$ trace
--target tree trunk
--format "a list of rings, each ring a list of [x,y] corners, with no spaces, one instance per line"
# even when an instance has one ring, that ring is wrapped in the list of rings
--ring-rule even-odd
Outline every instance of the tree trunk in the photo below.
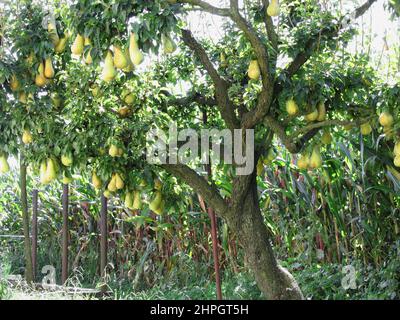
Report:
[[[29,216],[27,198],[27,188],[26,184],[27,172],[27,168],[24,162],[23,156],[21,154],[20,159],[20,187],[21,195],[22,217],[23,221],[24,243],[25,267],[25,278],[28,283],[32,283],[34,278],[33,273],[32,256],[30,236],[29,225]]]
[[[292,275],[285,269],[278,264],[272,250],[269,237],[269,233],[263,219],[259,206],[256,181],[254,181],[246,196],[242,206],[238,212],[233,212],[229,215],[228,222],[230,226],[236,233],[240,243],[243,247],[250,267],[254,274],[258,286],[267,299],[276,300],[291,300],[304,299],[300,289]]]

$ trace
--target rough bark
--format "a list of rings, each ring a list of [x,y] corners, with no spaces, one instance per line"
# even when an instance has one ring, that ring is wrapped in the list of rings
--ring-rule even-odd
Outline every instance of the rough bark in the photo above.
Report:
[[[258,202],[258,197],[255,180],[244,198],[243,205],[235,212],[228,217],[228,224],[235,232],[245,252],[249,266],[253,272],[257,283],[265,298],[273,300],[302,300],[303,296],[299,287],[292,275],[285,269],[278,264],[271,247],[269,233],[263,219]]]

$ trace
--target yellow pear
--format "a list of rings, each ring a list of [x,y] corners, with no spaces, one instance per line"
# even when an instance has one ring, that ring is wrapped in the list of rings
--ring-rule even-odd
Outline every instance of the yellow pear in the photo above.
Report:
[[[100,92],[100,90],[99,86],[95,85],[92,85],[90,89],[92,93],[93,97],[98,97]]]
[[[14,73],[11,77],[10,82],[10,87],[12,91],[16,91],[20,89],[20,83],[15,74]]]
[[[129,49],[129,55],[132,62],[135,66],[136,66],[140,65],[143,61],[144,58],[142,53],[139,48],[136,37],[137,36],[133,33],[132,32],[130,36]]]
[[[100,178],[96,173],[97,172],[93,172],[92,175],[92,183],[95,189],[101,189],[102,185],[102,182]]]
[[[19,102],[23,103],[21,104],[26,104],[28,102],[27,95],[25,92],[21,92],[18,94],[18,98]]]
[[[260,70],[259,65],[257,60],[252,60],[249,65],[248,72],[248,76],[249,78],[254,80],[258,80],[260,76]]]
[[[396,156],[394,159],[394,164],[396,167],[400,167],[400,156]]]
[[[62,183],[65,184],[69,184],[73,182],[73,179],[70,173],[68,172],[64,172],[63,175]]]
[[[311,168],[316,169],[320,168],[322,165],[322,160],[320,152],[319,147],[314,147],[313,151],[310,158],[310,162],[309,164]]]
[[[117,157],[119,154],[119,148],[117,146],[113,145],[111,145],[109,149],[109,155],[112,157]]]
[[[373,130],[372,127],[369,122],[367,122],[365,123],[360,126],[360,130],[362,135],[369,135],[372,131]]]
[[[116,184],[115,175],[113,175],[107,187],[107,189],[111,192],[115,192],[117,189]]]
[[[118,112],[121,117],[126,117],[128,116],[130,112],[130,108],[126,106],[120,108],[119,107]]]
[[[162,201],[162,193],[159,191],[157,191],[155,196],[153,200],[151,202],[149,206],[150,210],[155,211],[159,208]]]
[[[390,113],[386,112],[382,112],[379,117],[379,123],[384,127],[390,127],[392,126],[394,121],[393,117]]]
[[[125,185],[124,186],[124,182],[120,175],[117,172],[115,175],[115,184],[117,189],[119,190],[123,189]]]
[[[73,159],[71,155],[72,154],[63,154],[61,157],[61,161],[63,165],[68,167],[72,165],[73,163]]]
[[[162,188],[162,183],[157,177],[154,181],[154,189],[160,191]]]
[[[122,70],[128,67],[128,60],[121,48],[117,46],[114,46],[114,63],[115,67]]]
[[[271,0],[271,1],[267,9],[267,14],[272,17],[278,16],[280,12],[279,3],[279,1],[277,0]]]
[[[317,121],[325,121],[326,119],[326,109],[325,104],[322,100],[318,105],[318,114]]]
[[[78,34],[75,39],[71,47],[71,50],[72,54],[79,56],[83,53],[84,47],[84,37],[79,34]]]
[[[35,83],[38,87],[42,87],[46,85],[48,83],[48,79],[45,77],[44,72],[45,67],[43,62],[42,62],[39,64],[38,73],[35,78]]]
[[[127,66],[122,70],[126,73],[132,72],[134,69],[135,68],[133,63],[130,58],[129,49],[128,47],[126,48],[124,53],[127,60]]]
[[[55,48],[55,52],[60,54],[60,53],[64,52],[65,48],[66,48],[67,38],[66,36],[63,36],[59,41],[56,47]]]
[[[89,48],[86,54],[85,55],[84,60],[86,64],[92,64],[93,62],[93,60],[91,54],[91,48]],[[88,37],[85,37],[84,40],[84,47],[91,47],[92,46],[91,41]]]
[[[130,208],[128,209],[132,209],[133,205],[133,195],[132,193],[128,191],[125,195],[125,199],[124,203],[125,207]]]
[[[53,66],[51,57],[48,57],[45,61],[45,68],[44,73],[45,77],[49,79],[53,78],[55,74]]]
[[[330,144],[332,141],[332,137],[329,131],[327,130],[325,130],[321,138],[322,143],[326,145]]]
[[[163,34],[161,40],[162,38],[163,49],[164,47],[164,53],[167,54],[172,54],[177,48],[176,44],[174,42],[169,35],[167,35]]]
[[[131,94],[126,95],[124,99],[124,102],[129,105],[132,105],[135,101],[135,95],[133,93],[129,93]]]
[[[22,136],[22,141],[24,144],[28,144],[32,143],[33,139],[31,132],[27,129],[25,129]]]
[[[108,190],[105,190],[103,193],[104,197],[109,199],[110,198],[112,197],[112,193]]]
[[[43,185],[44,184],[48,183],[46,174],[47,170],[47,166],[46,161],[42,161],[40,165],[40,181]]]
[[[294,100],[295,99],[289,99],[286,103],[286,110],[289,115],[294,116],[298,113],[299,109],[298,110],[298,106]]]
[[[104,65],[103,70],[101,75],[101,79],[106,82],[110,82],[111,81],[116,77],[117,73],[116,68],[115,70],[112,54],[110,50],[108,50],[104,63]]]
[[[55,48],[59,43],[60,41],[55,23],[51,22],[49,23],[48,24],[48,31],[50,35],[50,38]]]
[[[134,210],[140,210],[142,207],[142,203],[141,196],[139,191],[135,191],[134,194],[134,198],[132,208]]]
[[[221,68],[225,68],[229,65],[228,64],[225,53],[223,52],[221,52],[220,57],[220,64]]]
[[[159,215],[162,215],[163,212],[165,207],[165,200],[162,200],[160,204],[157,209],[154,210],[155,213]]]
[[[297,162],[297,165],[300,170],[306,170],[308,167],[310,163],[310,161],[309,157],[305,154],[304,154],[302,155],[301,155]]]
[[[317,109],[315,109],[315,110],[305,116],[306,121],[311,122],[316,121],[318,118],[319,114]]]
[[[9,166],[7,159],[7,157],[3,155],[1,156],[0,157],[0,172],[1,174],[5,174],[5,173],[9,172],[10,169]]]
[[[394,149],[393,151],[396,156],[400,156],[400,141],[397,141],[395,144]]]
[[[46,179],[49,183],[50,182],[57,178],[57,176],[56,167],[54,162],[50,157],[47,162]]]

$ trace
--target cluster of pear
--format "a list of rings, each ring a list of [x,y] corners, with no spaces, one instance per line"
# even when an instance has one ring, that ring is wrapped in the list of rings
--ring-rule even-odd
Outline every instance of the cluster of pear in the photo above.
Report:
[[[119,173],[114,173],[112,176],[112,177],[107,186],[107,188],[104,193],[104,195],[108,198],[110,197],[112,193],[116,192],[117,190],[121,190],[124,188],[125,184],[122,178]]]
[[[325,121],[326,119],[326,110],[325,103],[321,100],[316,107],[312,109],[312,111],[305,115],[305,120],[309,122],[320,121]],[[296,116],[299,112],[299,108],[296,102],[292,97],[291,99],[287,100],[286,103],[286,109],[287,113],[291,116]]]
[[[109,149],[109,155],[114,158],[115,157],[121,157],[123,154],[123,149],[113,144],[112,144]]]
[[[7,158],[7,155],[3,153],[1,153],[0,156],[0,173],[3,174],[8,173],[10,169]]]
[[[256,169],[258,177],[259,176],[262,174],[264,168],[264,164],[266,166],[270,165],[275,158],[276,158],[276,154],[272,147],[268,151],[266,156],[261,156],[258,161],[257,164]]]
[[[321,167],[322,165],[322,158],[320,152],[320,148],[319,146],[315,146],[310,156],[308,153],[303,153],[299,158],[297,162],[297,164],[298,168],[302,170],[313,169],[317,169]]]

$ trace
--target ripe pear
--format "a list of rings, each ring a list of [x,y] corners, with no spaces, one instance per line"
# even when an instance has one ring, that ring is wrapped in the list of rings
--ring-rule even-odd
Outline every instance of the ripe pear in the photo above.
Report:
[[[111,192],[115,192],[117,189],[116,184],[115,175],[113,175],[107,187],[107,189]]]
[[[59,44],[60,40],[55,23],[51,22],[49,23],[48,24],[48,31],[50,35],[50,39],[55,47]]]
[[[93,61],[91,54],[91,48],[89,48],[86,54],[85,55],[84,59],[85,63],[90,65],[91,63],[92,65]],[[84,47],[90,46],[89,47],[91,47],[92,46],[91,41],[88,37],[85,37],[84,40]]]
[[[325,130],[321,138],[322,143],[326,145],[330,144],[332,141],[332,137],[329,131],[327,130]]]
[[[55,48],[55,52],[59,54],[64,52],[64,51],[66,47],[67,39],[68,38],[64,35],[59,41],[56,47]]]
[[[134,194],[134,198],[132,208],[134,210],[140,210],[142,208],[142,204],[141,195],[139,191],[135,191]]]
[[[310,164],[310,160],[308,156],[306,154],[302,154],[304,155],[301,155],[297,162],[297,165],[300,170],[306,170]]]
[[[131,111],[129,107],[125,106],[120,108],[119,107],[118,112],[121,117],[125,117],[129,115],[130,111]]]
[[[120,175],[117,172],[115,175],[115,184],[117,189],[119,190],[123,189],[125,185],[124,186],[124,182]]]
[[[133,206],[133,195],[132,193],[128,191],[125,195],[125,198],[124,203],[125,207],[129,208],[130,210]]]
[[[220,57],[220,64],[221,68],[225,68],[229,65],[228,64],[225,53],[223,52],[221,52]]]
[[[155,179],[154,180],[154,189],[160,191],[162,188],[162,182],[157,178]]]
[[[362,135],[369,135],[372,131],[373,130],[372,127],[369,122],[367,122],[365,123],[360,126],[360,130]]]
[[[394,149],[393,151],[396,156],[400,156],[400,141],[397,141],[395,144]]]
[[[299,109],[298,106],[294,100],[295,99],[289,99],[286,103],[286,110],[289,115],[294,116],[298,113]]]
[[[28,144],[32,143],[33,139],[31,132],[27,129],[25,129],[22,136],[22,141],[24,144]]]
[[[78,33],[71,47],[71,50],[72,54],[79,56],[83,53],[84,47],[84,37],[79,34]]]
[[[46,174],[47,170],[47,166],[46,161],[42,161],[40,165],[40,181],[42,184],[46,184],[48,183]]]
[[[108,199],[112,197],[112,193],[108,190],[105,190],[103,193],[104,197]]]
[[[261,72],[260,74],[260,70],[259,65],[257,60],[252,60],[249,65],[248,72],[248,76],[250,79],[257,80],[259,79]]]
[[[68,167],[72,165],[73,161],[73,159],[71,155],[72,154],[63,154],[61,157],[61,161],[63,165]]]
[[[117,46],[114,46],[114,63],[115,67],[122,70],[128,67],[128,60],[121,48]]]
[[[310,158],[310,164],[309,164],[311,168],[316,169],[320,168],[322,165],[322,158],[320,152],[319,147],[314,147],[313,151]]]
[[[133,93],[129,93],[129,94],[125,96],[124,101],[126,104],[131,105],[135,102],[135,95]]]
[[[318,118],[319,114],[317,109],[315,109],[315,110],[305,116],[306,121],[311,122],[316,121]]]
[[[14,73],[11,77],[10,82],[10,87],[12,91],[16,91],[20,89],[20,83],[15,74]]]
[[[393,117],[390,113],[386,112],[382,112],[379,117],[379,123],[384,127],[390,127],[392,126],[394,121]]]
[[[164,53],[167,54],[171,54],[176,51],[177,47],[176,45],[169,35],[167,35],[163,34],[162,37],[161,37],[164,50]]]
[[[18,98],[19,102],[23,103],[21,104],[26,104],[28,102],[27,95],[25,92],[21,92],[18,94]]]
[[[154,198],[151,202],[149,206],[150,210],[155,211],[159,208],[162,201],[162,193],[159,191],[157,191]]]
[[[5,173],[9,172],[10,168],[8,163],[7,158],[5,155],[1,155],[3,156],[0,156],[0,172],[1,174],[5,174]]]
[[[163,212],[165,207],[165,200],[162,200],[159,206],[156,210],[154,210],[155,213],[159,215],[162,215]]]
[[[117,146],[113,145],[111,145],[109,149],[109,155],[112,157],[117,157],[119,154],[119,148]]]
[[[103,70],[101,75],[101,79],[106,82],[110,82],[111,81],[116,77],[117,73],[116,68],[115,70],[112,54],[110,50],[108,50],[104,63],[104,65]]]
[[[394,159],[394,164],[396,167],[400,167],[400,156],[396,156]]]
[[[46,78],[51,79],[53,78],[55,74],[53,66],[51,57],[48,57],[45,61],[45,67],[44,74]]]
[[[317,121],[325,121],[326,119],[326,109],[325,104],[322,100],[318,105],[318,114]]]
[[[42,87],[46,85],[48,83],[48,79],[45,77],[44,73],[45,67],[43,62],[42,62],[39,64],[38,73],[35,78],[35,83],[38,87]]]
[[[279,1],[277,0],[271,0],[271,1],[267,9],[267,14],[272,17],[278,16],[280,12]]]
[[[96,173],[97,172],[93,172],[92,175],[92,183],[95,189],[101,189],[102,185],[102,182],[100,178]]]
[[[129,49],[129,55],[132,62],[135,66],[136,66],[140,65],[143,61],[144,58],[142,53],[139,48],[136,37],[137,36],[133,33],[132,32],[130,36]]]
[[[95,85],[91,86],[90,90],[91,90],[93,97],[95,97],[95,99],[98,95],[99,97],[100,90],[99,86]]]
[[[57,176],[56,167],[54,162],[50,157],[47,161],[46,179],[46,181],[50,182],[57,178]]]

